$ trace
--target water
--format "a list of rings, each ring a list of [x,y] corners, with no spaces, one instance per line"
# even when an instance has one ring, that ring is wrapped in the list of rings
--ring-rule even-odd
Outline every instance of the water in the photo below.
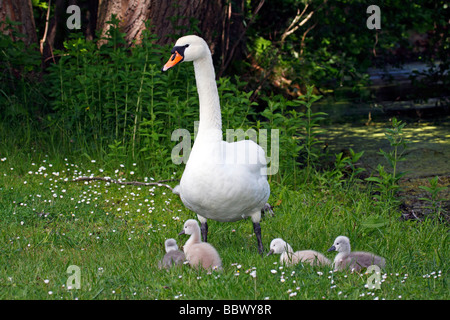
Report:
[[[328,113],[328,119],[323,123],[324,134],[320,137],[332,155],[351,148],[356,152],[365,151],[360,164],[370,172],[374,171],[379,163],[389,168],[388,164],[382,155],[378,153],[380,149],[387,151],[393,150],[383,132],[391,126],[390,122],[393,116],[407,124],[404,130],[404,137],[408,143],[408,147],[405,151],[406,160],[399,164],[399,170],[407,172],[406,177],[410,178],[425,177],[436,175],[450,175],[450,106],[445,106],[443,99],[433,98],[423,101],[404,100],[404,97],[414,89],[410,84],[408,77],[414,70],[425,70],[425,64],[412,64],[403,69],[390,69],[389,77],[395,79],[395,83],[383,81],[382,70],[371,70],[372,86],[364,89],[371,93],[372,103],[347,100],[335,101],[331,98],[325,98],[314,106],[314,112],[321,111]],[[343,87],[343,91],[352,89]]]

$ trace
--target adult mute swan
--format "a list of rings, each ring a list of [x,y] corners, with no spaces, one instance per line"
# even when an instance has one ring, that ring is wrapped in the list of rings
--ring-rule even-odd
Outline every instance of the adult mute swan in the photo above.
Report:
[[[183,61],[193,61],[200,108],[200,118],[198,132],[177,191],[182,201],[186,207],[196,213],[201,223],[201,231],[204,243],[206,242],[208,229],[207,218],[223,222],[235,221],[249,217],[251,218],[258,245],[259,253],[263,252],[260,223],[261,211],[265,206],[270,194],[270,189],[266,175],[266,164],[265,151],[257,144],[251,140],[243,140],[231,143],[223,141],[220,104],[214,69],[210,50],[206,42],[201,37],[190,35],[179,38],[172,50],[172,55],[161,71],[165,71]]]
[[[380,268],[384,268],[386,263],[384,258],[369,252],[351,252],[350,241],[348,237],[344,236],[338,236],[335,240],[333,245],[327,251],[337,251],[338,253],[334,260],[334,268],[338,270],[343,270],[348,269],[352,270],[359,271],[363,268],[367,268],[371,265],[376,265],[380,267]]]

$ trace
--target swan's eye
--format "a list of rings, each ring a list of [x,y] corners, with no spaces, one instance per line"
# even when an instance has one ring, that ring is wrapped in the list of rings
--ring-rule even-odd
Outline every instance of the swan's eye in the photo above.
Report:
[[[189,47],[189,44],[187,44],[184,46],[185,48]]]

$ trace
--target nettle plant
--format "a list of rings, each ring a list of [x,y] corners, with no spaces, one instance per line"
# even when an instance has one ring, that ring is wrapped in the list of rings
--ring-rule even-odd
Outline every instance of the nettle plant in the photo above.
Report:
[[[270,128],[276,128],[280,130],[279,136],[281,157],[280,158],[280,174],[285,175],[289,172],[293,177],[295,186],[297,182],[298,171],[297,168],[301,168],[305,169],[304,181],[308,181],[310,173],[315,166],[322,153],[319,145],[321,142],[317,137],[321,133],[320,126],[320,122],[328,115],[323,112],[312,112],[312,105],[323,96],[313,94],[314,86],[308,86],[306,94],[294,100],[287,100],[281,95],[262,98],[266,101],[268,107],[261,113],[267,120],[264,124]]]
[[[389,152],[381,149],[379,152],[387,161],[392,170],[391,172],[388,172],[383,165],[379,164],[377,165],[378,176],[372,176],[364,180],[370,181],[375,183],[375,190],[379,193],[374,195],[375,199],[385,204],[389,207],[397,205],[399,201],[395,197],[400,188],[398,182],[407,172],[398,172],[398,163],[405,160],[406,158],[404,154],[407,148],[407,142],[404,138],[403,128],[407,124],[398,120],[394,117],[391,122],[392,127],[386,129],[385,135],[389,142],[392,148]]]
[[[123,34],[119,31],[117,19],[113,17],[110,22],[111,26],[105,36],[106,42],[99,47],[95,41],[86,41],[80,34],[65,43],[65,50],[55,53],[60,56],[59,61],[50,67],[47,79],[53,112],[47,119],[49,126],[66,150],[104,159],[111,168],[125,162],[142,162],[141,168],[155,172],[175,172],[178,165],[171,160],[171,149],[176,143],[171,138],[174,130],[183,128],[189,130],[193,141],[196,122],[199,116],[198,98],[192,65],[182,64],[171,73],[161,73],[161,66],[171,48],[155,45],[155,35],[151,34],[148,29],[144,30],[142,44],[127,47]],[[218,86],[224,118],[224,127],[241,128],[251,127],[249,120],[255,104],[250,101],[250,94],[240,90],[244,83],[225,78],[218,81]]]
[[[191,64],[183,64],[169,73],[161,73],[161,67],[170,49],[155,44],[155,36],[148,29],[144,31],[142,44],[128,47],[118,27],[118,20],[113,17],[101,46],[96,41],[87,41],[80,35],[75,35],[65,43],[65,50],[55,52],[60,59],[50,67],[46,80],[53,112],[47,116],[47,124],[52,130],[55,141],[59,141],[64,150],[83,154],[88,158],[103,159],[111,169],[123,164],[139,162],[142,170],[167,174],[178,170],[182,162],[173,160],[173,149],[180,141],[173,132],[180,129],[189,134],[193,144],[195,133],[195,124],[199,119],[198,97],[193,70]],[[267,108],[259,116],[256,111],[257,103],[251,100],[253,92],[243,92],[246,83],[236,78],[219,78],[217,82],[221,106],[224,140],[228,130],[256,131],[261,137],[261,130],[266,132],[261,142],[271,146],[278,143],[281,152],[280,163],[272,173],[285,176],[293,174],[295,181],[298,167],[309,169],[306,179],[320,155],[318,144],[319,123],[325,114],[312,112],[311,105],[322,97],[313,94],[313,87],[309,87],[305,96],[290,101],[279,95],[266,98]],[[181,152],[178,156],[187,156]],[[277,134],[272,136],[272,130]]]
[[[428,204],[426,208],[430,209],[433,214],[437,215],[440,220],[441,214],[445,211],[442,207],[442,202],[446,199],[440,198],[439,194],[449,188],[446,186],[438,186],[438,181],[439,177],[437,176],[428,180],[430,186],[419,186],[419,188],[429,193],[429,197],[422,197],[418,199],[424,201]]]

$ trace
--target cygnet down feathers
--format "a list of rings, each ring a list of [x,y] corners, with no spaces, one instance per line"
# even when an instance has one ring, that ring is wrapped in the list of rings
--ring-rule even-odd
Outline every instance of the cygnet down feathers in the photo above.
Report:
[[[193,219],[190,219],[185,222],[183,230],[178,235],[185,234],[191,235],[189,239],[186,242],[183,248],[186,258],[190,265],[194,267],[201,267],[208,270],[216,269],[221,270],[222,268],[222,264],[221,259],[217,251],[211,244],[201,241],[201,233],[200,228],[197,221]]]
[[[178,246],[175,239],[171,238],[165,241],[165,249],[166,253],[162,260],[159,264],[160,268],[165,268],[167,269],[173,266],[182,265],[185,260],[185,255],[182,251],[178,250]]]
[[[368,252],[351,252],[350,241],[348,237],[344,236],[338,236],[335,240],[333,246],[327,251],[337,251],[338,253],[334,260],[334,268],[338,270],[351,269],[349,270],[359,271],[363,268],[366,268],[372,265],[376,265],[381,268],[385,268],[385,259],[372,253]]]
[[[281,254],[280,263],[290,266],[294,265],[300,262],[304,262],[308,263],[312,265],[330,265],[331,261],[322,254],[316,251],[312,250],[305,250],[294,252],[291,246],[281,238],[277,238],[271,241],[269,253],[266,255],[275,254]]]

